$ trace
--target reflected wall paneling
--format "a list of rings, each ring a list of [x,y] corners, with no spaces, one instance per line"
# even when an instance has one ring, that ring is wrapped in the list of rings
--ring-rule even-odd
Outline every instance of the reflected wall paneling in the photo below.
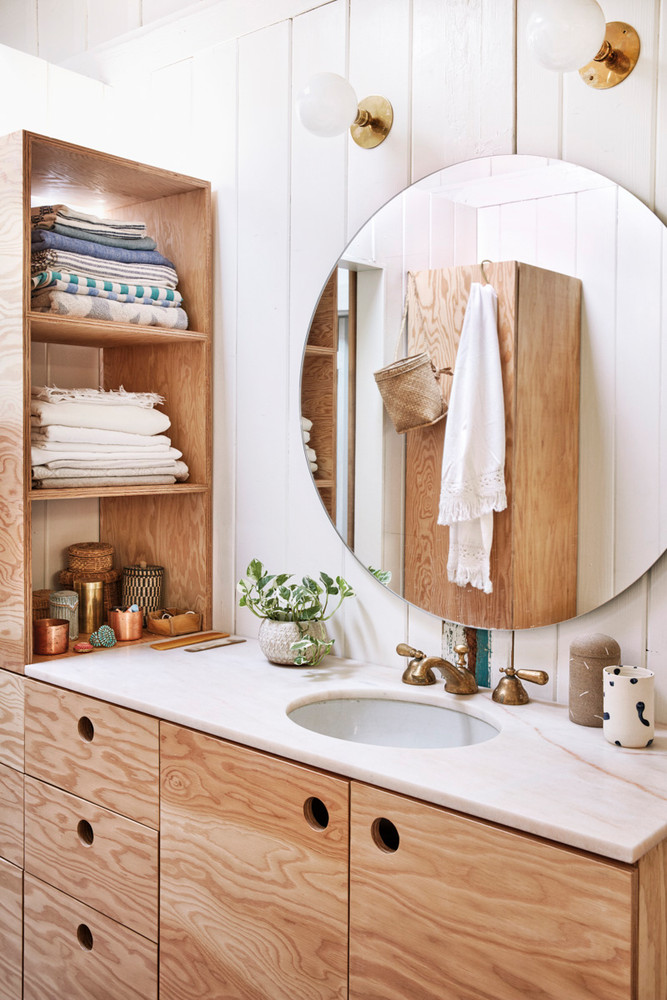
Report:
[[[492,594],[468,586],[461,588],[447,580],[448,529],[437,524],[442,454],[447,421],[407,434],[405,597],[444,619],[485,628],[525,628],[570,618],[576,611],[580,281],[517,262],[486,265],[489,279],[498,292],[498,323],[505,406],[507,509],[494,515],[494,536],[491,557]],[[409,351],[425,341],[437,368],[452,361],[442,344],[453,337],[458,344],[471,282],[481,279],[478,266],[416,272],[417,301],[409,305]],[[547,379],[548,391],[534,392]]]
[[[337,272],[335,269],[321,296],[312,321],[304,355],[301,390],[301,414],[313,423],[307,447],[312,448],[316,456],[317,469],[314,473],[315,484],[329,516],[336,523],[336,464],[337,418],[337,356],[338,334],[338,289]]]

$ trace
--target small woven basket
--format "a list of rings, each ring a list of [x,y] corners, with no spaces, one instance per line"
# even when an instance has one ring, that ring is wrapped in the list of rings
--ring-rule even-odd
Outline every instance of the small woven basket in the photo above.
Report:
[[[74,543],[68,547],[68,568],[73,572],[89,574],[110,571],[113,566],[114,549],[111,544],[100,542]]]
[[[51,617],[49,600],[51,592],[47,589],[32,591],[32,615],[33,621],[35,621]]]
[[[386,410],[397,432],[402,434],[408,430],[433,424],[446,415],[446,409],[436,376],[436,370],[428,354],[420,353],[394,362],[375,372],[374,377],[382,398]]]

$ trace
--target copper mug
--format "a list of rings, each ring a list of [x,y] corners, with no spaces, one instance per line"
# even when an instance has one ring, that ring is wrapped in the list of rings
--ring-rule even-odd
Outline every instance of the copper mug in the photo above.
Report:
[[[40,655],[58,655],[68,652],[69,644],[69,634],[70,624],[68,619],[50,618],[36,620],[33,624],[33,639],[34,653]]]
[[[141,639],[143,632],[143,612],[140,608],[135,611],[129,610],[114,609],[109,611],[108,616],[108,623],[113,630],[118,641],[127,641]]]

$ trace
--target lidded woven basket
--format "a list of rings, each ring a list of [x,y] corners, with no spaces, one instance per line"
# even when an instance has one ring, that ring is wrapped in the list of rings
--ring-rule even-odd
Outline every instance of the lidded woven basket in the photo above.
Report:
[[[96,573],[110,571],[113,566],[114,547],[106,542],[80,542],[68,546],[68,568],[75,573]]]

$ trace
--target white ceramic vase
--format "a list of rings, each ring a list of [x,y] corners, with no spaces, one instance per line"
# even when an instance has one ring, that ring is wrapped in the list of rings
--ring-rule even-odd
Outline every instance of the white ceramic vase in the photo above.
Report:
[[[608,741],[622,747],[631,748],[643,748],[651,745],[654,737],[654,673],[646,668],[627,665],[612,665],[603,668],[603,732]]]
[[[311,622],[306,627],[302,624],[300,629],[297,623],[276,621],[264,619],[260,626],[258,637],[260,648],[269,662],[280,665],[287,665],[296,666],[295,662],[298,652],[291,649],[293,643],[309,636],[324,641],[329,641],[325,622]]]

